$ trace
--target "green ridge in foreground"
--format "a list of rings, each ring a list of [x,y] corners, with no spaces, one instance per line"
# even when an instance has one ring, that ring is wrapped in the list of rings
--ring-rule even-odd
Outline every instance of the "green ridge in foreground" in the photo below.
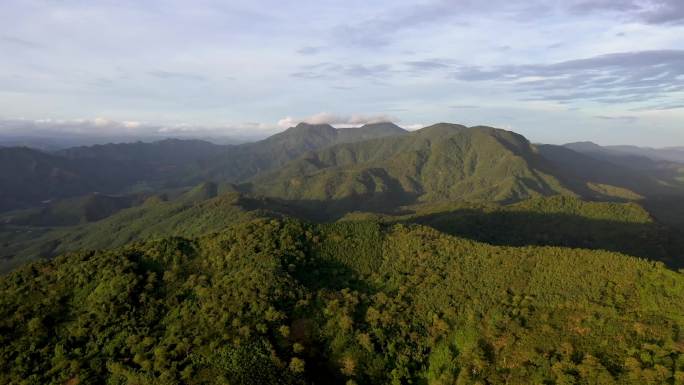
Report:
[[[446,235],[426,227],[401,225],[385,226],[372,221],[311,225],[292,220],[259,220],[230,227],[221,233],[192,240],[177,238],[135,244],[113,251],[81,252],[64,255],[49,262],[31,264],[0,278],[0,383],[51,384],[268,384],[279,383],[400,384],[674,384],[684,382],[684,277],[660,264],[609,252],[549,247],[514,247],[494,246]]]

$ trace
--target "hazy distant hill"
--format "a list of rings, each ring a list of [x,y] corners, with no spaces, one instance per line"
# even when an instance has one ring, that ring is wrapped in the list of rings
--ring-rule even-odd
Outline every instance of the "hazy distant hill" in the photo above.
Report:
[[[121,246],[135,241],[170,236],[182,236],[193,237],[218,231],[231,224],[261,217],[276,217],[295,214],[289,208],[267,200],[248,198],[236,193],[221,191],[225,189],[212,183],[204,183],[169,201],[161,196],[151,196],[144,202],[136,202],[128,207],[118,207],[105,217],[95,221],[90,221],[77,215],[85,215],[83,199],[72,199],[60,204],[55,208],[45,209],[41,211],[15,214],[9,213],[0,218],[0,273],[39,257],[50,257],[56,254],[82,249],[101,249]],[[99,203],[100,211],[113,208]],[[117,203],[123,204],[123,197]],[[66,207],[70,202],[73,207]]]
[[[613,151],[621,153],[639,155],[653,159],[684,163],[684,148],[675,147],[654,149],[655,148],[648,148],[633,146],[607,146],[606,148]]]
[[[618,162],[614,162],[608,159],[574,151],[563,146],[546,145],[537,146],[541,155],[550,161],[562,176],[568,179],[570,184],[580,181],[580,185],[576,185],[574,189],[579,189],[589,187],[598,198],[602,195],[614,196],[615,198],[634,199],[652,194],[656,195],[674,193],[674,191],[665,185],[653,175],[636,168],[627,167]],[[592,192],[587,192],[588,197],[592,197]]]
[[[335,144],[356,142],[369,139],[387,137],[405,134],[406,131],[391,123],[368,124],[361,127],[337,129],[327,124],[315,125],[301,123],[296,126],[257,142],[245,144],[228,148],[222,155],[200,162],[197,169],[190,170],[188,174],[193,182],[198,182],[203,179],[231,181],[229,182],[242,181],[259,173],[274,169],[307,152],[324,148]]]
[[[150,165],[171,165],[178,166],[216,155],[225,150],[226,146],[218,145],[206,141],[196,140],[167,139],[160,141],[149,143],[142,142],[109,144],[75,147],[70,148],[59,151],[55,154],[74,159],[94,159],[115,161],[138,162]]]
[[[645,147],[631,146],[623,145],[601,146],[592,142],[577,142],[565,144],[564,146],[578,152],[589,154],[605,156],[611,156],[619,161],[619,158],[637,160],[641,158],[640,162],[644,162],[644,158],[654,162],[663,161],[682,163],[684,164],[684,148],[679,147],[659,148],[660,149]]]
[[[684,227],[681,219],[683,190],[676,179],[653,168],[631,167],[614,160],[614,156],[597,152],[594,144],[584,144],[573,150],[565,146],[534,145],[517,133],[489,127],[471,127],[442,123],[409,133],[392,124],[385,123],[338,130],[328,125],[301,124],[262,141],[236,146],[222,146],[200,141],[169,140],[156,143],[119,144],[74,148],[53,155],[24,148],[0,148],[1,174],[0,209],[26,208],[0,215],[0,254],[12,267],[23,260],[84,247],[99,248],[125,244],[134,240],[171,235],[197,235],[204,231],[217,231],[230,223],[257,216],[293,216],[318,221],[333,221],[360,212],[389,214],[396,219],[406,213],[426,214],[421,205],[444,204],[444,211],[456,211],[460,230],[478,224],[513,226],[523,231],[508,230],[479,239],[494,242],[502,240],[518,245],[530,243],[583,247],[596,246],[671,262],[679,260],[675,233],[660,228],[661,223]],[[551,213],[547,205],[529,214],[491,214],[469,208],[454,210],[453,205],[490,204],[505,205],[534,198],[557,196],[603,201],[637,201],[656,217],[652,224],[622,226],[618,206],[613,206],[617,212],[601,208],[611,220],[577,219],[574,213]],[[569,231],[552,237],[546,228],[560,222],[556,227]],[[663,163],[634,155],[643,165]],[[453,216],[444,215],[436,223],[452,222]],[[636,240],[636,246],[618,240],[622,237]],[[530,237],[528,233],[544,233],[546,237]]]
[[[600,146],[590,142],[568,143],[564,147],[568,148],[599,160],[614,164],[630,170],[635,170],[640,174],[657,179],[671,186],[680,188],[684,186],[684,151],[680,148],[671,148],[659,149],[645,148],[633,146]]]
[[[28,207],[42,201],[76,196],[94,192],[113,193],[123,193],[139,191],[154,191],[165,188],[188,186],[210,180],[225,181],[237,181],[246,179],[261,171],[273,169],[308,151],[322,148],[335,143],[342,143],[405,133],[403,129],[390,123],[380,123],[356,128],[336,129],[329,125],[317,126],[302,124],[258,142],[241,145],[218,145],[203,141],[171,139],[150,143],[141,142],[75,147],[51,153],[25,148],[0,148],[0,181],[3,187],[0,193],[0,211]]]
[[[0,216],[0,222],[13,225],[46,226],[63,226],[94,222],[112,215],[119,211],[142,203],[145,198],[143,194],[115,196],[94,193],[83,196],[55,200],[33,208],[8,212]]]
[[[29,207],[45,200],[73,197],[96,192],[116,194],[144,191],[156,192],[171,188],[187,187],[208,181],[242,183],[241,190],[294,201],[324,202],[347,209],[360,204],[362,209],[421,201],[458,200],[512,202],[531,197],[561,194],[596,199],[640,199],[646,196],[673,194],[684,186],[684,166],[603,148],[592,143],[578,143],[565,146],[534,145],[518,134],[488,127],[471,127],[449,124],[438,124],[410,133],[391,123],[370,124],[360,127],[337,129],[329,125],[312,125],[303,123],[261,141],[239,145],[219,145],[197,140],[168,140],[152,143],[111,144],[72,148],[50,154],[24,148],[1,148],[0,152],[3,162],[2,182],[6,187],[0,193],[0,210]]]
[[[45,200],[74,196],[92,192],[110,192],[118,190],[123,186],[129,185],[144,177],[146,171],[139,167],[132,167],[128,164],[111,162],[106,160],[96,159],[85,161],[77,160],[26,148],[0,148],[0,210],[6,210],[38,203]]]
[[[531,145],[527,139],[515,133],[489,127],[471,127],[449,124],[437,124],[403,136],[339,145],[306,155],[273,172],[258,176],[248,188],[257,193],[295,201],[338,201],[351,200],[350,205],[387,204],[392,206],[413,201],[437,201],[456,200],[512,202],[532,197],[560,194],[574,196],[597,197],[614,196],[617,191],[632,198],[639,196],[630,189],[640,191],[653,185],[652,191],[657,190],[657,181],[612,164],[600,161],[561,147]]]

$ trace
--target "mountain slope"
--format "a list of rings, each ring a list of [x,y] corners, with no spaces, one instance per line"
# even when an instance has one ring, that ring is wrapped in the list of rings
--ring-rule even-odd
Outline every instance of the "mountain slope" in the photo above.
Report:
[[[571,143],[563,146],[593,158],[614,164],[640,174],[646,175],[660,180],[665,184],[673,188],[684,189],[684,152],[678,155],[679,150],[675,148],[669,149],[655,149],[632,146],[600,146],[590,142],[584,142],[580,143]]]
[[[314,125],[302,124],[258,142],[241,145],[216,145],[205,141],[172,139],[149,143],[122,143],[70,148],[51,154],[25,148],[0,148],[0,211],[28,207],[45,200],[72,197],[94,192],[119,193],[134,191],[157,191],[161,189],[192,186],[210,180],[232,182],[246,179],[259,172],[277,167],[305,152],[322,148],[337,143],[344,143],[372,138],[404,134],[404,130],[390,123],[380,123],[354,128],[336,129],[328,125]]]
[[[22,226],[21,223],[8,223],[0,224],[0,272],[5,272],[28,261],[76,250],[86,249],[90,250],[117,247],[136,241],[173,236],[193,237],[222,230],[228,225],[262,217],[277,217],[291,213],[289,208],[272,202],[244,197],[236,193],[217,194],[217,186],[210,183],[205,183],[170,201],[166,201],[157,197],[151,197],[144,204],[120,210],[105,218],[95,222],[65,227]]]
[[[663,262],[674,269],[684,267],[684,242],[677,232],[657,221],[638,203],[592,202],[564,196],[528,199],[511,205],[501,206],[488,204],[478,205],[459,204],[451,205],[428,205],[412,207],[414,213],[397,218],[404,223],[417,223],[430,226],[442,232],[496,245],[518,246],[535,245],[556,246],[617,251],[624,254]],[[397,220],[389,216],[386,221],[392,222]]]
[[[609,154],[615,156],[627,156],[647,158],[653,161],[664,161],[684,163],[684,148],[680,147],[653,148],[647,147],[642,147],[627,145],[615,145],[603,146],[590,142],[576,142],[563,145],[578,152],[587,153],[594,153]]]
[[[259,173],[274,169],[307,152],[316,150],[339,143],[350,143],[375,138],[381,138],[405,134],[406,131],[391,123],[368,124],[361,127],[343,128],[338,129],[326,124],[316,125],[301,123],[296,126],[257,142],[229,147],[223,154],[199,163],[197,168],[188,171],[194,183],[204,179],[226,181],[231,182],[242,181]]]
[[[552,163],[560,175],[564,175],[570,184],[574,183],[576,191],[586,186],[593,191],[593,198],[607,197],[622,198],[627,200],[640,199],[644,197],[675,194],[682,193],[678,189],[657,178],[658,174],[646,172],[637,168],[628,167],[612,158],[591,155],[575,151],[563,146],[546,145],[537,146],[541,155]],[[586,192],[587,197],[592,197],[592,192]]]
[[[52,201],[39,207],[22,210],[12,211],[0,215],[0,222],[12,225],[41,226],[66,226],[92,222],[100,220],[114,214],[119,211],[142,203],[146,197],[144,194],[115,196],[95,193],[82,196]]]
[[[629,146],[606,146],[605,148],[613,152],[636,155],[650,158],[654,160],[670,161],[673,162],[684,163],[684,148],[677,147],[661,148],[657,149],[645,147]]]
[[[681,380],[684,351],[680,330],[684,327],[684,276],[656,264],[610,252],[544,247],[498,247],[444,235],[426,227],[398,225],[386,228],[370,221],[316,226],[293,221],[261,220],[227,228],[224,232],[195,239],[172,238],[137,244],[116,250],[65,254],[50,262],[29,265],[0,279],[0,383],[33,383],[238,384],[266,384],[495,383],[666,384]]]
[[[225,146],[199,140],[168,139],[150,143],[143,142],[108,144],[88,146],[73,147],[56,152],[56,154],[72,159],[92,159],[135,162],[154,165],[180,165],[213,156],[223,151]]]
[[[406,135],[334,146],[305,156],[286,165],[282,169],[255,178],[249,188],[256,193],[292,200],[314,201],[339,200],[350,198],[368,199],[375,196],[384,201],[386,196],[399,201],[417,198],[422,201],[457,200],[486,200],[498,202],[510,202],[534,196],[550,195],[560,193],[573,195],[573,192],[561,185],[557,179],[550,175],[550,167],[525,138],[514,133],[488,127],[467,127],[449,124],[437,124]]]
[[[124,186],[131,185],[146,176],[146,170],[126,164],[97,159],[86,161],[71,159],[26,148],[0,148],[0,207],[0,211],[29,206],[45,200],[81,195],[92,192],[116,192]]]

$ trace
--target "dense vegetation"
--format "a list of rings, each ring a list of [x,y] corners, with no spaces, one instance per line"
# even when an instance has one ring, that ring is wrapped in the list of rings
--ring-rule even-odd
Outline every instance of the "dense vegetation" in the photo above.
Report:
[[[409,134],[391,123],[338,130],[328,125],[301,124],[262,141],[236,146],[221,146],[199,141],[173,141],[81,147],[50,154],[22,148],[0,148],[0,372],[0,384],[545,384],[684,384],[684,275],[674,269],[684,267],[683,165],[674,160],[680,150],[670,149],[659,158],[643,157],[652,151],[602,147],[587,143],[564,146],[534,145],[518,134],[493,128],[438,124]]]
[[[586,202],[575,198],[556,196],[556,197],[531,199],[513,205],[505,206],[486,205],[479,207],[472,206],[425,208],[407,218],[408,222],[427,225],[446,233],[465,237],[492,244],[520,246],[531,245],[544,245],[617,251],[629,255],[662,261],[673,267],[684,267],[684,240],[680,232],[656,222],[646,210],[634,203]]]
[[[143,204],[127,209],[100,221],[73,226],[59,227],[22,226],[11,224],[0,225],[0,245],[2,249],[0,267],[0,272],[4,272],[27,261],[41,257],[47,257],[70,251],[81,249],[97,249],[119,247],[136,240],[160,238],[173,235],[191,237],[218,231],[231,224],[261,217],[278,217],[288,212],[287,208],[254,199],[248,199],[235,193],[208,194],[203,185],[173,200],[167,201],[163,197],[153,196],[147,199]],[[280,210],[275,213],[272,209]]]
[[[657,223],[646,210],[634,203],[587,202],[577,198],[556,196],[545,198],[537,198],[510,205],[459,203],[418,204],[383,213],[354,211],[343,216],[341,220],[372,219],[388,223],[415,223],[429,226],[446,233],[493,244],[515,246],[542,245],[618,251],[625,254],[664,262],[674,268],[684,267],[684,239],[676,229]],[[292,217],[330,222],[338,216],[328,216],[326,209],[338,214],[339,206],[304,208],[277,200],[250,197],[234,192],[228,192],[215,184],[203,184],[169,201],[153,195],[143,204],[119,212],[107,218],[95,222],[63,227],[23,226],[12,224],[0,225],[0,245],[4,245],[1,254],[0,271],[7,271],[37,257],[47,257],[74,250],[113,248],[135,241],[173,236],[193,237],[221,230],[229,225],[258,218],[273,218]],[[67,212],[54,218],[62,221],[73,216]],[[33,218],[14,214],[17,220],[26,221]],[[46,220],[45,216],[37,216],[40,221]]]
[[[224,182],[242,181],[258,173],[272,169],[307,152],[338,143],[344,143],[402,134],[404,130],[391,123],[378,123],[356,128],[336,129],[328,125],[314,125],[302,124],[258,142],[235,145],[217,145],[203,141],[170,139],[152,143],[122,143],[70,148],[54,153],[49,153],[27,148],[0,148],[0,211],[29,207],[45,200],[71,197],[94,192],[115,194],[145,191],[157,191],[171,187],[184,187],[209,180]]]
[[[394,225],[387,227],[374,222],[352,222],[315,226],[291,220],[258,220],[193,240],[174,238],[127,246],[117,250],[66,254],[48,262],[28,265],[0,279],[0,383],[53,384],[73,383],[146,384],[394,383],[469,384],[473,383],[642,384],[679,383],[684,380],[684,277],[657,264],[613,253],[548,247],[511,247],[493,246],[449,236],[425,227]]]
[[[657,196],[681,196],[683,186],[678,182],[679,168],[665,167],[659,162],[613,162],[611,158],[598,158],[574,151],[562,146],[534,145],[518,134],[489,127],[467,127],[451,124],[441,123],[404,135],[353,143],[335,145],[300,157],[271,172],[259,174],[242,187],[243,191],[281,198],[302,206],[319,205],[328,211],[345,212],[355,210],[386,210],[418,202],[467,201],[510,203],[535,197],[557,195],[573,196],[591,200],[635,201]]]
[[[251,190],[261,194],[280,197],[290,200],[311,201],[340,200],[375,196],[390,206],[415,198],[421,201],[458,200],[474,200],[500,202],[512,202],[531,197],[558,194],[574,195],[572,191],[561,184],[545,161],[537,155],[532,145],[523,137],[511,132],[485,127],[467,128],[459,125],[438,124],[406,135],[335,146],[307,155],[253,181]]]
[[[350,143],[405,134],[406,131],[391,123],[368,124],[361,127],[337,129],[327,124],[315,125],[301,123],[282,132],[260,141],[233,147],[221,155],[199,163],[196,169],[190,169],[190,180],[197,181],[210,179],[234,182],[244,181],[262,172],[273,170],[294,159],[308,152],[317,150],[340,143]]]

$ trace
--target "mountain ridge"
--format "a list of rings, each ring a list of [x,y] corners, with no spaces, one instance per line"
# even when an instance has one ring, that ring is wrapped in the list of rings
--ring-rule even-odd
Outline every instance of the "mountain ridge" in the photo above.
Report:
[[[0,182],[7,187],[0,192],[0,211],[30,207],[46,200],[72,197],[93,192],[116,194],[191,186],[209,180],[233,182],[243,180],[260,172],[274,168],[308,151],[324,147],[334,142],[344,142],[402,134],[406,131],[391,123],[379,123],[351,129],[336,129],[329,125],[314,126],[303,123],[258,142],[236,145],[218,145],[199,140],[169,139],[151,143],[143,142],[74,147],[53,153],[28,148],[0,147],[0,158],[5,168],[1,168]]]
[[[526,138],[513,132],[482,126],[467,127],[460,125],[440,123],[404,135],[386,139],[336,145],[304,156],[287,164],[275,172],[256,177],[252,182],[252,191],[266,195],[275,195],[287,199],[299,199],[303,198],[324,200],[339,197],[388,192],[392,185],[399,188],[398,194],[425,195],[425,200],[440,199],[476,199],[493,198],[500,202],[511,201],[530,196],[545,195],[560,192],[572,195],[571,191],[566,189],[547,173],[551,165],[541,158],[536,149]],[[310,190],[317,185],[326,191],[298,191],[303,185]],[[459,189],[459,183],[465,185]]]

